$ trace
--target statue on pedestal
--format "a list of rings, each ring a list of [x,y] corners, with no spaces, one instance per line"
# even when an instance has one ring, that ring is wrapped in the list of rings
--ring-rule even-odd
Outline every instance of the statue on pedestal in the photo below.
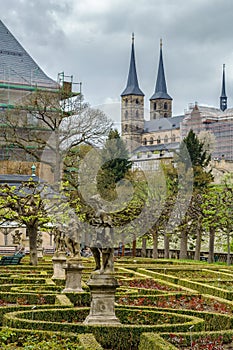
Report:
[[[64,236],[64,232],[63,232],[61,227],[60,226],[56,226],[53,231],[54,231],[54,237],[55,249],[55,253],[56,255],[60,253],[65,253],[66,248]]]
[[[21,241],[21,238],[22,232],[18,231],[20,230],[15,230],[14,234],[13,232],[11,233],[12,237],[13,244],[16,245],[20,245]]]
[[[69,222],[69,225],[67,231],[64,236],[64,242],[67,249],[70,254],[70,257],[75,258],[73,257],[81,258],[80,251],[80,228],[77,221],[75,219],[71,219]]]
[[[112,245],[113,225],[111,217],[104,209],[101,205],[101,197],[98,195],[92,197],[92,201],[93,205],[96,210],[95,217],[92,218],[90,222],[92,226],[96,227],[96,230],[90,248],[94,257],[96,265],[95,269],[96,273],[105,274],[114,272],[114,249]],[[102,257],[102,265],[101,262],[101,255]]]
[[[43,240],[42,236],[42,232],[39,231],[37,235],[37,248],[42,248]]]

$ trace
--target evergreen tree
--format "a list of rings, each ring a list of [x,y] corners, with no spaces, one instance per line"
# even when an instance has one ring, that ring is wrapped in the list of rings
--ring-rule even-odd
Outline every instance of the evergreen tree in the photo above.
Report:
[[[117,197],[116,188],[116,184],[125,177],[127,173],[132,167],[132,163],[129,159],[129,155],[124,142],[121,138],[117,129],[110,131],[104,147],[101,153],[102,161],[102,165],[100,170],[97,176],[97,186],[98,190],[103,198],[108,200],[112,200]]]
[[[209,164],[211,159],[211,155],[207,153],[207,152],[204,148],[204,142],[200,141],[191,128],[186,138],[184,138],[180,146],[180,158],[186,165],[187,168],[189,164],[187,157],[187,150],[192,164],[193,170],[194,184],[194,189],[206,187],[213,179],[212,170],[207,168]]]

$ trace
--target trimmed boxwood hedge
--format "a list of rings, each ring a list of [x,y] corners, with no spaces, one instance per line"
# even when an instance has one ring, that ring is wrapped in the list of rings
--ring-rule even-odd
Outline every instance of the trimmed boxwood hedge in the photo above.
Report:
[[[43,349],[46,345],[46,349],[50,349],[50,346],[56,346],[56,349],[60,349],[60,344],[66,344],[66,347],[61,347],[66,350],[68,345],[69,349],[84,350],[104,350],[101,346],[96,340],[93,334],[89,333],[85,334],[79,334],[59,332],[43,331],[24,330],[6,327],[3,327],[0,332],[0,336],[1,348],[4,348],[4,344],[11,344],[17,346],[25,346],[25,343],[27,348],[34,349],[34,350]]]
[[[3,325],[9,327],[25,329],[34,329],[69,332],[76,333],[93,333],[97,340],[104,348],[118,350],[128,350],[130,343],[132,349],[137,349],[140,341],[140,335],[144,332],[163,332],[188,331],[191,325],[194,325],[194,329],[198,331],[204,330],[204,321],[195,317],[183,315],[178,315],[162,311],[147,310],[140,312],[133,310],[121,308],[116,308],[116,315],[122,323],[132,320],[142,318],[143,320],[148,316],[148,323],[157,322],[159,318],[164,317],[164,321],[169,318],[167,321],[178,322],[173,324],[133,325],[126,324],[110,326],[102,325],[85,325],[82,323],[90,311],[88,308],[80,308],[74,309],[70,308],[68,309],[40,310],[31,312],[27,311],[22,311],[5,314]],[[57,320],[53,323],[51,320]],[[69,321],[73,323],[67,323]]]
[[[153,333],[142,333],[141,337],[140,338],[140,343],[138,349],[139,350],[178,350],[178,348],[171,344],[167,341],[165,340],[157,334]]]

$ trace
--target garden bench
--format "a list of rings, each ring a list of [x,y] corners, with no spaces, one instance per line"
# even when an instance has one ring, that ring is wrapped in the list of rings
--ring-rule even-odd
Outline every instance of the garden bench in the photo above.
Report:
[[[200,257],[200,261],[208,261],[208,257],[202,256]]]
[[[17,253],[12,256],[3,256],[0,261],[0,265],[16,265],[20,264],[21,259],[24,257],[24,254],[20,254],[18,253],[17,255]]]

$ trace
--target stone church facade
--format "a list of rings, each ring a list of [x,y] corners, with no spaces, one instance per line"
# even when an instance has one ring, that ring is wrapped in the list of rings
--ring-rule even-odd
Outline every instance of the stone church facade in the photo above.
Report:
[[[154,92],[150,99],[150,120],[144,120],[144,100],[145,96],[139,86],[136,68],[134,34],[132,40],[130,63],[127,83],[125,88],[121,95],[121,121],[122,137],[132,155],[131,158],[135,165],[145,169],[151,170],[158,167],[152,162],[157,162],[162,159],[166,158],[171,159],[174,151],[179,149],[180,142],[188,133],[191,128],[197,134],[210,134],[213,140],[213,144],[211,149],[213,162],[224,160],[224,169],[226,168],[226,164],[233,161],[233,108],[227,108],[227,101],[225,75],[225,65],[223,65],[222,86],[221,91],[219,108],[200,106],[196,103],[189,106],[189,108],[183,115],[173,116],[172,109],[172,97],[168,94],[164,67],[162,47],[162,40],[160,43],[160,48],[158,70]]]

